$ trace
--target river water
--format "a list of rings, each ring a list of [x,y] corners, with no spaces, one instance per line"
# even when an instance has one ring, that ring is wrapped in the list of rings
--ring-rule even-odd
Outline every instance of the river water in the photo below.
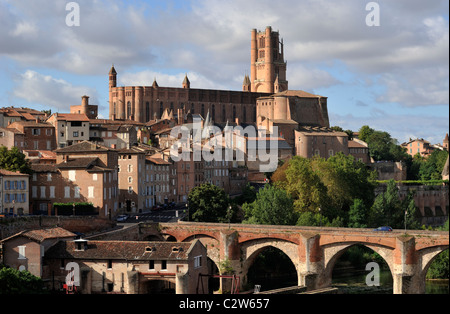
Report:
[[[380,287],[368,287],[366,283],[366,278],[369,272],[361,272],[357,273],[351,272],[336,274],[333,275],[332,285],[340,289],[340,293],[347,294],[393,294],[393,281],[392,276],[389,270],[380,270]],[[426,282],[426,294],[449,294],[449,280],[430,280]]]

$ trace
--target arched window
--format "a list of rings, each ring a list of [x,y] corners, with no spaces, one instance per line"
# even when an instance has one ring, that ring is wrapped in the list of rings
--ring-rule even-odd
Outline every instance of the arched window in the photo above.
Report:
[[[146,121],[150,121],[150,103],[148,102],[146,102],[146,108],[145,106],[146,114]]]
[[[161,102],[160,105],[160,113],[159,118],[161,118],[163,114],[164,110],[163,106],[163,102]]]
[[[194,103],[192,103],[191,106],[191,114],[194,114],[195,112]]]
[[[131,117],[132,113],[132,108],[130,100],[127,104],[127,118],[129,119]]]
[[[233,123],[236,119],[236,106],[233,106]]]
[[[113,105],[113,114],[115,117],[117,113],[116,108],[116,102],[114,102]]]
[[[243,122],[246,122],[247,120],[247,115],[246,106],[244,106],[243,109]]]
[[[227,120],[226,117],[226,111],[225,104],[223,104],[222,107],[222,122],[225,122]]]
[[[203,103],[201,106],[201,115],[204,119],[205,117],[205,107]]]
[[[212,121],[215,121],[215,106],[213,103],[211,111],[211,117]]]

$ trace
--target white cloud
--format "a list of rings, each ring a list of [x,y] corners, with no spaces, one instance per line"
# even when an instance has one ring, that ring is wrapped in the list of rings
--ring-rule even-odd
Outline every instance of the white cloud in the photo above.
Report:
[[[18,98],[26,100],[31,104],[38,104],[66,112],[69,112],[70,105],[77,105],[81,104],[81,97],[85,95],[91,96],[90,103],[95,104],[98,98],[96,90],[90,87],[74,86],[64,80],[54,78],[48,75],[43,75],[37,72],[30,70],[28,70],[16,78],[16,85],[13,91],[13,95]]]

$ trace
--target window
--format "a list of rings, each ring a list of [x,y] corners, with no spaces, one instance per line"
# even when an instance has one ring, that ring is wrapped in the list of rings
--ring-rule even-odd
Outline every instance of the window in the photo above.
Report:
[[[48,197],[52,198],[55,198],[55,186],[50,186],[50,196]]]
[[[154,270],[155,269],[154,266],[155,265],[154,260],[150,260],[149,263],[149,270]]]
[[[107,267],[108,269],[112,269],[112,260],[108,260]]]
[[[76,171],[74,170],[70,170],[69,173],[69,180],[72,181],[76,181]]]
[[[161,263],[161,270],[167,270],[167,261],[165,260],[164,259]]]
[[[64,192],[65,196],[63,197],[67,198],[70,198],[70,187],[64,187]]]
[[[32,129],[32,133],[35,137],[36,136],[40,135],[40,129]]]
[[[73,133],[73,137],[78,137],[79,136],[79,132],[78,131],[74,131]]]
[[[52,174],[51,173],[47,173],[47,181],[50,182],[52,181]]]
[[[92,186],[88,187],[88,198],[94,198],[94,188],[95,187]]]
[[[18,259],[26,259],[25,251],[26,247],[27,246],[18,246],[19,254],[19,255]]]
[[[80,198],[80,187],[76,186],[74,190],[74,198]]]
[[[198,268],[202,266],[201,259],[202,261],[202,256],[198,256],[194,257],[194,268]]]

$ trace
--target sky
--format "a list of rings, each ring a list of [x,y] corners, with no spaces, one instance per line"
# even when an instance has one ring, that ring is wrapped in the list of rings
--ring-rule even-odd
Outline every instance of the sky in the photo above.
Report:
[[[51,110],[55,112],[69,112],[70,105],[80,105],[82,95],[90,95],[90,103],[99,105],[100,117],[108,118],[108,73],[113,63],[118,73],[118,86],[150,86],[155,78],[160,86],[180,87],[186,72],[193,88],[241,90],[244,76],[250,73],[250,35],[252,29],[264,30],[268,26],[279,32],[284,41],[289,89],[305,91],[327,97],[330,124],[357,132],[365,124],[374,129],[388,132],[401,143],[413,138],[424,138],[433,144],[442,142],[449,128],[449,2],[445,0],[277,0],[175,0],[171,1],[141,0],[0,0],[0,107],[12,106]],[[73,2],[80,10],[74,9]]]

